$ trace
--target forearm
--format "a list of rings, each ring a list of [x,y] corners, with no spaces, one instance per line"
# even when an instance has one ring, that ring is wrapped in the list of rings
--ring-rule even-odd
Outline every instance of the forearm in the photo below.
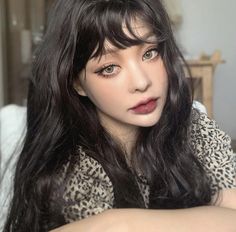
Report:
[[[236,232],[236,210],[226,208],[210,206],[209,207],[205,206],[206,207],[198,207],[189,209],[169,210],[132,210],[125,212],[128,215],[123,217],[127,219],[129,230],[127,231],[144,232],[142,231],[151,232],[200,232]]]
[[[109,210],[99,215],[73,223],[69,224],[52,232],[75,232],[79,231],[88,232],[141,232],[145,231],[148,232],[197,232],[236,232],[236,210],[221,207],[209,206],[205,206],[203,207],[198,207],[189,209],[167,210],[129,209],[125,209]]]
[[[124,215],[125,217],[126,209],[122,210],[107,210],[102,213],[92,216],[88,217],[88,218],[77,221],[70,223],[49,232],[114,232],[118,231],[123,232],[129,232],[124,228],[129,228],[125,224],[126,222],[123,217]]]

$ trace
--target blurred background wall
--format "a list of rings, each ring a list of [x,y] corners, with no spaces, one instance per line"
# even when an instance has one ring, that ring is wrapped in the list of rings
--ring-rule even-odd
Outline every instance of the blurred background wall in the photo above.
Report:
[[[2,62],[0,62],[0,107],[3,106],[4,99],[3,92],[3,66]],[[0,59],[1,61],[3,60],[2,53],[2,48],[1,43],[2,45],[2,38],[0,33]],[[0,32],[1,30],[1,24],[0,26]]]
[[[26,96],[29,75],[31,75],[30,71],[32,59],[32,52],[37,45],[39,43],[44,31],[46,11],[45,0],[1,0],[1,35],[2,41],[1,64],[3,68],[1,85],[3,85],[4,104],[14,103],[20,105],[24,104]]]
[[[180,0],[182,11],[182,22],[177,31],[177,38],[186,57],[195,58],[202,52],[209,54],[211,54],[217,49],[221,50],[222,56],[226,63],[218,65],[215,71],[214,82],[213,109],[214,117],[222,129],[229,133],[234,140],[236,139],[236,29],[235,25],[236,19],[236,0]]]
[[[4,23],[4,11],[5,5],[4,7],[4,2],[1,0],[0,3],[0,107],[4,105],[4,83],[4,78],[3,80],[4,74],[4,66],[6,66],[6,64],[4,64],[3,54],[4,52],[4,42],[3,44],[4,38],[4,30],[5,32]]]

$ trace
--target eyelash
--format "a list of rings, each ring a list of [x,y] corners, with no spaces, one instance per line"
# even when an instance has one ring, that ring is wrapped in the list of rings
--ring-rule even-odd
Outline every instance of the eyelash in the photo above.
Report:
[[[142,58],[143,62],[145,60],[153,60],[159,56],[159,52],[157,47],[153,47],[155,48],[148,49],[144,54]],[[115,64],[108,64],[110,65],[106,65],[99,69],[100,70],[95,71],[96,74],[103,77],[108,78],[114,77],[113,76],[117,73],[105,74],[104,75],[104,71],[107,69],[112,67],[113,68],[119,68],[119,66]],[[144,57],[147,53],[155,51],[157,54],[153,57],[146,59],[144,59]]]
[[[114,75],[116,75],[114,73],[108,74],[104,74],[104,71],[109,68],[111,67],[114,68],[118,68],[119,66],[115,64],[108,64],[110,65],[106,65],[104,66],[100,69],[94,72],[100,76],[107,78],[109,78],[113,76]]]
[[[158,57],[159,57],[159,51],[157,47],[153,47],[155,48],[152,48],[148,50],[144,53],[143,57],[148,53],[155,51],[156,53],[157,54],[153,57],[146,59],[149,60],[153,60]],[[145,60],[144,58],[143,60]]]

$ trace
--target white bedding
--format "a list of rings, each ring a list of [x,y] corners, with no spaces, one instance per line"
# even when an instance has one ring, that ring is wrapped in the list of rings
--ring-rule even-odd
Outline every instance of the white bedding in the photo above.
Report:
[[[11,187],[12,185],[12,175],[14,174],[15,164],[18,156],[21,150],[22,141],[23,141],[25,133],[26,117],[26,108],[21,106],[13,105],[9,105],[0,109],[0,169],[0,210],[0,231],[2,231],[3,224],[5,220],[8,206],[12,195]]]

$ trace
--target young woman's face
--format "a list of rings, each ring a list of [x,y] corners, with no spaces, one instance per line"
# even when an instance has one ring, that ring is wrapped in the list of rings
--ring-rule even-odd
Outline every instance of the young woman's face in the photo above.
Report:
[[[107,40],[105,43],[106,52],[99,58],[90,59],[85,68],[80,75],[75,85],[80,95],[88,97],[95,104],[100,119],[103,126],[109,130],[118,131],[122,128],[129,129],[134,129],[138,127],[150,127],[157,123],[161,116],[166,100],[168,88],[168,80],[166,71],[161,57],[158,52],[157,42],[155,37],[146,25],[139,21],[134,21],[132,26],[136,34],[140,37],[144,38],[148,37],[148,41],[152,43],[144,43],[140,45],[129,47],[125,49],[118,49],[112,45]],[[126,28],[123,30],[131,37]]]

